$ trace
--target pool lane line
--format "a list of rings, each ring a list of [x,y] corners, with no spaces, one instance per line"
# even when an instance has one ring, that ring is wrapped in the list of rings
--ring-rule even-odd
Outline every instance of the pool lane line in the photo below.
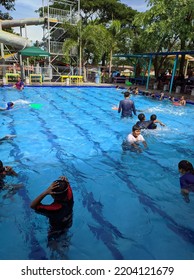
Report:
[[[122,171],[124,167],[118,161],[116,162],[114,158],[109,157],[111,161],[116,163],[115,168],[118,168],[118,164],[120,164],[121,166],[120,170],[123,175],[125,175],[123,179],[124,182],[129,181],[129,183],[128,187],[132,190],[138,194],[139,199],[140,203],[145,205],[149,207],[152,211],[154,213],[156,212],[163,218],[168,222],[167,225],[170,229],[180,236],[185,240],[191,243],[194,243],[194,231],[191,229],[178,225],[178,223],[173,220],[173,218],[164,211],[159,208],[159,207],[155,205],[152,198],[142,192],[135,187],[132,182],[128,180],[128,176]],[[97,144],[99,150],[100,148],[102,153],[104,152],[100,147],[100,143],[94,141],[90,138],[88,139],[90,143],[92,141]],[[88,136],[89,134],[87,130],[82,128],[81,129],[81,130],[86,132],[85,135]],[[76,124],[75,122],[75,126],[80,127]],[[106,153],[105,154],[108,158],[108,154]],[[93,117],[92,115],[91,113],[91,117]]]
[[[34,230],[33,226],[32,229],[30,233],[30,237],[28,236],[28,232],[24,232],[25,236],[26,236],[26,240],[30,240],[31,248],[31,252],[29,253],[30,259],[37,259],[36,256],[37,248],[36,251],[33,251],[34,247],[34,244],[39,247],[39,252],[41,252],[41,259],[47,259],[46,256],[44,249],[41,247],[37,240],[35,236]],[[30,215],[31,217],[30,201],[29,197],[27,193],[26,187],[25,187],[23,187],[17,191],[18,195],[22,198],[24,205],[24,212],[29,221]],[[14,143],[16,142],[12,142],[11,144],[13,148],[10,152],[10,156],[14,157],[15,162],[19,163],[20,170],[22,170],[26,167],[26,165],[22,163],[22,154],[20,149],[17,144]],[[12,120],[13,121],[9,122],[8,127],[10,128],[11,134],[17,135],[17,133],[14,127],[14,119],[12,114],[10,113],[9,115]],[[20,171],[19,174],[19,179],[21,179],[22,183],[26,186],[28,178],[26,175],[22,174],[23,172],[24,171]]]
[[[118,230],[115,231],[111,224],[109,222],[102,220],[101,214],[100,216],[98,212],[97,214],[94,209],[90,207],[91,203],[89,201],[89,205],[87,202],[87,208],[90,213],[92,213],[92,215],[95,220],[97,219],[98,223],[102,224],[102,226],[101,231],[96,229],[96,233],[98,230],[98,235],[99,237],[99,232],[101,232],[101,235],[100,235],[103,240],[104,244],[107,246],[109,246],[109,249],[112,249],[112,254],[115,254],[116,251],[118,255],[114,256],[116,259],[123,259],[119,253],[115,249],[115,247],[112,247],[115,242],[111,241],[109,245],[107,242],[107,236],[105,229],[104,231],[104,226],[108,224],[108,228],[111,229],[111,230],[116,237],[117,238],[121,238],[128,239],[128,238],[122,236],[120,232],[118,236]],[[89,134],[81,127],[77,124],[71,121],[70,117],[69,117],[66,116],[66,118],[68,118],[70,124],[71,123],[82,131],[84,132],[80,134],[85,136],[87,133],[88,138],[89,138]],[[56,110],[61,111],[61,115],[65,117],[64,111],[58,108],[55,104],[53,100],[51,100],[50,103],[55,109]],[[85,197],[86,193],[88,194],[85,189],[84,191],[82,185],[82,196]],[[76,173],[76,179],[77,177],[77,171],[75,168],[73,173],[74,177]],[[95,227],[90,227],[94,234]],[[99,144],[100,143],[96,142],[95,141],[95,145]],[[94,143],[91,139],[89,139],[90,143],[91,141]],[[79,184],[82,183],[79,179]],[[137,243],[134,241],[133,239],[133,243]],[[146,251],[145,247],[144,250],[145,251]],[[46,123],[45,121],[42,122]],[[36,114],[38,114],[37,111]],[[110,246],[111,244],[111,248]]]
[[[126,239],[119,231],[118,229],[109,222],[105,220],[104,219],[100,213],[96,213],[94,208],[89,206],[91,206],[90,200],[91,196],[90,192],[88,195],[86,188],[84,191],[82,186],[82,196],[84,196],[86,202],[86,198],[89,194],[89,196],[87,206],[88,211],[92,214],[92,216],[101,226],[101,233],[103,230],[103,234],[101,234],[101,238],[103,242],[109,249],[113,255],[116,259],[123,259],[123,256],[115,246],[115,240],[112,240],[109,245],[108,243],[107,245],[107,235],[108,233],[109,237],[113,235],[117,238],[121,238]],[[64,152],[60,145],[54,141],[58,137],[52,133],[48,127],[47,129],[47,124],[45,120],[40,117],[38,111],[34,112],[34,113],[37,117],[41,125],[41,127],[46,131],[40,131],[46,135],[47,135],[48,141],[51,145],[52,147],[56,149],[56,156],[57,158],[63,165],[66,164],[66,160],[64,160],[61,156],[63,155],[68,156]],[[78,175],[79,172],[74,167],[74,171],[72,171],[72,165],[71,168],[70,172],[74,178],[76,173]],[[97,204],[98,202],[93,199],[92,200],[92,204]],[[94,227],[93,229],[93,233],[96,238],[97,236],[94,232]],[[82,183],[80,179],[79,179],[78,183]],[[108,231],[104,229],[108,227]],[[60,110],[56,107],[55,108],[56,110]],[[67,168],[64,168],[65,171],[67,171]],[[112,233],[111,235],[109,231],[113,232]],[[69,122],[71,123],[70,119]],[[63,112],[62,109],[61,112]]]

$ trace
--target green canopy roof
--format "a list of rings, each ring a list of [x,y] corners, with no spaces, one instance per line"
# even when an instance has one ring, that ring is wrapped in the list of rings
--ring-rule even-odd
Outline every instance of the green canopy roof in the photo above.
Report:
[[[33,47],[29,47],[22,49],[24,50],[19,51],[18,53],[23,56],[27,56],[42,57],[46,57],[50,56],[50,53],[43,50],[41,48],[32,46]]]

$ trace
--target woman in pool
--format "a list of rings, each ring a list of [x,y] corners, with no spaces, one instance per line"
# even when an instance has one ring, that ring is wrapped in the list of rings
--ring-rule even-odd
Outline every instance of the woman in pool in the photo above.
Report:
[[[51,185],[36,198],[31,202],[31,208],[35,210],[36,210],[36,212],[44,215],[48,217],[49,218],[50,226],[51,226],[49,235],[55,234],[56,233],[58,234],[62,232],[66,229],[72,226],[72,221],[73,199],[73,195],[71,187],[67,178],[63,176],[61,176],[59,180],[54,181]],[[54,201],[50,204],[43,204],[41,203],[44,198],[49,195],[51,195]]]
[[[20,77],[18,77],[18,81],[16,83],[13,87],[13,88],[17,88],[19,90],[23,90],[24,86],[24,84]]]
[[[180,182],[181,192],[184,197],[186,202],[189,202],[189,194],[190,192],[194,192],[194,170],[193,166],[190,162],[186,160],[183,160],[178,163],[178,167],[179,171],[182,175],[180,178]]]

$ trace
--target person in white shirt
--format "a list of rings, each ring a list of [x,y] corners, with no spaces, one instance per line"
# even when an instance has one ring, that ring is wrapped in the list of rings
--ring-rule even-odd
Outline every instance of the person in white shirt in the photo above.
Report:
[[[122,147],[124,151],[129,150],[140,152],[142,152],[142,150],[140,146],[140,143],[142,143],[145,149],[146,147],[147,149],[147,144],[144,138],[141,134],[141,130],[139,126],[135,125],[132,128],[132,133],[129,134],[123,142],[122,145]]]

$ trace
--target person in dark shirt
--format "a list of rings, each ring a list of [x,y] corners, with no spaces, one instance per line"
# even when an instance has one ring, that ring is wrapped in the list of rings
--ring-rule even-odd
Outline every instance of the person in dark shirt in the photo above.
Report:
[[[130,95],[130,93],[129,92],[125,92],[124,95],[125,99],[120,101],[118,109],[118,113],[122,112],[121,113],[121,116],[122,118],[127,117],[125,118],[129,117],[132,117],[132,112],[133,112],[135,116],[136,114],[136,109],[133,101],[129,99]]]
[[[12,167],[8,166],[4,166],[2,161],[0,159],[0,189],[4,188],[5,187],[4,178],[7,176],[17,176],[18,174],[14,171]]]
[[[74,202],[73,199],[73,195],[71,187],[67,178],[62,175],[59,180],[54,181],[51,185],[36,198],[31,202],[31,208],[35,210],[36,212],[44,215],[49,218],[50,227],[49,238],[57,234],[58,235],[62,233],[66,230],[71,227],[72,223],[72,218],[73,206]],[[47,195],[51,195],[54,201],[50,204],[43,204],[42,201]]]
[[[162,122],[158,120],[156,115],[154,114],[153,113],[150,117],[150,120],[146,121],[145,119],[145,115],[142,113],[138,115],[138,117],[139,121],[135,124],[137,125],[141,128],[139,129],[156,129],[157,127],[156,123],[158,123],[162,126],[165,126]]]
[[[181,193],[183,196],[186,202],[190,202],[189,195],[190,192],[194,192],[194,170],[193,166],[189,161],[185,160],[181,160],[178,164],[178,168],[179,172],[183,175],[180,178],[180,183]]]
[[[135,124],[141,129],[147,129],[148,127],[148,126],[153,122],[149,120],[149,121],[144,120],[146,119],[144,114],[142,113],[141,112],[138,116],[139,121]]]

